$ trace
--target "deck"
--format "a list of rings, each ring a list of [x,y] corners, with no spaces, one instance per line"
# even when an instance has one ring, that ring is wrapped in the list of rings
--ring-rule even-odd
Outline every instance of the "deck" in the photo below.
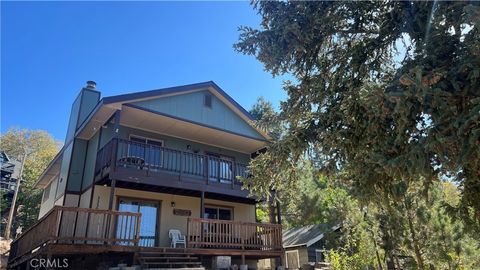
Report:
[[[141,218],[141,213],[122,212],[107,210],[88,209],[72,207],[55,206],[53,209],[12,242],[9,259],[9,267],[13,268],[36,256],[49,256],[112,253],[128,253],[135,254],[140,252],[177,253],[188,253],[211,256],[217,255],[238,256],[258,259],[262,258],[281,257],[283,253],[281,238],[282,233],[281,225],[203,219],[199,218],[189,218],[187,226],[188,230],[186,234],[187,244],[185,248],[174,249],[165,247],[143,247],[139,234]]]
[[[147,185],[151,188],[164,188],[195,191],[208,191],[213,193],[247,199],[248,191],[242,188],[242,184],[236,177],[248,177],[247,165],[218,157],[177,150],[118,138],[114,138],[97,152],[95,171],[95,182],[99,184],[108,184],[108,179],[115,179],[133,185]]]

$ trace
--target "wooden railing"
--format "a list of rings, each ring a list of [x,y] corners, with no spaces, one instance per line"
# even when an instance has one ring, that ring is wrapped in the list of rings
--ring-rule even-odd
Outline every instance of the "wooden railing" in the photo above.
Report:
[[[280,224],[268,224],[230,221],[195,218],[188,218],[187,239],[188,247],[193,248],[214,248],[231,249],[254,250],[282,250],[282,229]]]
[[[185,175],[207,179],[211,182],[227,183],[238,185],[242,184],[237,180],[237,176],[248,177],[247,165],[220,158],[214,156],[197,154],[158,146],[121,139],[113,139],[97,152],[97,157],[95,171],[96,176],[100,174],[111,167],[111,165],[149,172],[164,171],[181,175]]]
[[[10,262],[42,246],[47,243],[72,244],[99,244],[122,245],[137,245],[139,242],[139,234],[141,218],[141,213],[123,212],[104,210],[70,207],[54,206],[53,209],[12,242],[9,257]]]

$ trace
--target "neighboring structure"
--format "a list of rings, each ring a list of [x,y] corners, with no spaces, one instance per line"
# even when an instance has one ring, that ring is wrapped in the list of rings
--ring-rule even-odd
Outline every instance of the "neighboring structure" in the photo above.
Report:
[[[324,261],[324,257],[323,250],[330,248],[326,242],[325,237],[327,233],[337,232],[340,228],[338,225],[333,227],[322,224],[318,225],[310,225],[288,229],[283,232],[283,246],[285,250],[285,264],[288,269],[298,269],[306,264],[310,264],[319,263]]]
[[[209,264],[213,256],[230,256],[234,264],[254,264],[259,259],[283,256],[280,225],[255,223],[255,201],[242,186],[236,176],[248,177],[246,164],[263,148],[270,137],[253,126],[251,115],[213,82],[209,82],[101,98],[94,82],[89,81],[74,101],[64,146],[37,181],[36,186],[44,190],[38,222],[12,243],[9,267],[20,265],[33,256],[68,257],[74,260],[82,257],[81,265],[98,264],[98,256],[85,256],[89,254],[110,254],[101,261],[106,265],[114,265],[116,254],[128,264],[140,264],[144,267],[189,267]],[[170,248],[169,232],[173,228],[186,237],[186,247]]]
[[[1,208],[1,216],[0,231],[3,233],[5,230],[6,220],[8,219],[8,215],[12,201],[19,176],[19,172],[21,165],[19,161],[9,158],[8,155],[3,151],[0,152],[1,175],[0,184],[0,189],[2,197],[3,203],[6,206]]]

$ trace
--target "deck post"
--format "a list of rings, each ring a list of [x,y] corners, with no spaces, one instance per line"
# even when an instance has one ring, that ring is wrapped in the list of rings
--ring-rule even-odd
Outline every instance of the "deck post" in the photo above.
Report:
[[[111,182],[110,194],[109,201],[109,206],[108,210],[113,210],[113,204],[115,189],[116,184],[116,180],[114,179],[112,179]]]
[[[200,218],[204,218],[204,209],[205,211],[204,205],[205,195],[204,193],[206,192],[202,191],[201,192],[200,211]]]
[[[121,111],[117,109],[114,114],[114,121],[112,141],[111,160],[111,170],[116,171],[116,166],[118,142],[118,135],[120,123],[120,119]],[[113,210],[113,203],[116,183],[116,179],[111,179],[111,184],[109,200],[109,206],[108,210],[111,211]],[[107,221],[105,231],[105,235],[107,239],[109,239],[112,220],[113,215],[109,214],[107,216]],[[112,239],[113,237],[113,230],[112,232]],[[108,240],[106,243],[108,244]]]

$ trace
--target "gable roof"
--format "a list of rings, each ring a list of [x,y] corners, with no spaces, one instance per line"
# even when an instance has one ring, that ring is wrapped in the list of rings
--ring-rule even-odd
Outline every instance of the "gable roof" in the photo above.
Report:
[[[300,246],[304,246],[304,245],[308,247],[312,245],[321,240],[324,236],[326,232],[331,231],[335,231],[340,228],[340,225],[331,226],[326,224],[318,224],[314,225],[309,225],[301,227],[297,227],[293,228],[283,231],[282,238],[283,248],[293,247]]]
[[[106,104],[121,102],[121,103],[130,102],[134,100],[149,99],[167,95],[179,94],[200,89],[212,88],[227,100],[238,109],[247,117],[251,120],[255,120],[249,112],[247,111],[231,97],[216,84],[212,81],[198,83],[166,88],[137,92],[119,95],[106,97],[103,98],[103,103]]]
[[[208,90],[217,97],[229,107],[249,125],[265,139],[270,141],[271,137],[266,132],[260,129],[253,124],[254,119],[252,115],[216,84],[212,81],[165,88],[131,93],[112,96],[102,98],[100,101],[103,105],[118,104],[128,104],[134,102],[148,100],[166,96],[178,95],[197,91]]]

